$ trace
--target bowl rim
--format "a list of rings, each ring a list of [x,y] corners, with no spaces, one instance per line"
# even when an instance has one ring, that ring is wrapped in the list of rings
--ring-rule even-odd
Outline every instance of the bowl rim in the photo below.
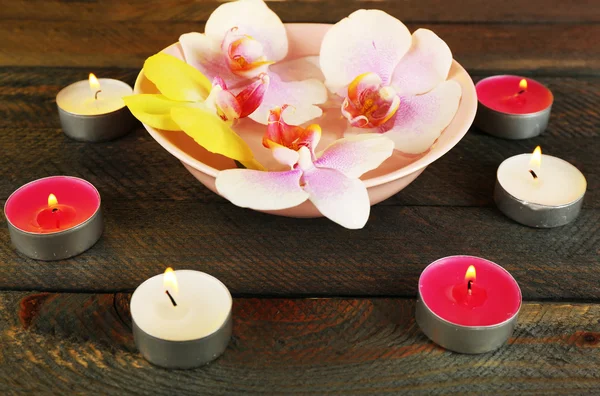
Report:
[[[382,175],[362,180],[367,188],[382,185],[399,179],[423,169],[440,158],[456,146],[469,130],[475,118],[478,103],[475,85],[470,74],[453,58],[451,69],[456,68],[456,76],[467,77],[467,84],[461,84],[462,93],[458,109],[453,119],[443,132],[455,122],[460,109],[471,104],[471,109],[462,123],[468,126],[447,141],[443,150],[433,150],[438,142],[436,141],[426,154],[417,160],[403,167]],[[209,176],[216,178],[220,171],[198,160],[185,152],[162,136],[161,132],[154,128],[142,123],[144,127],[153,138],[165,149],[183,163]],[[333,24],[313,23],[285,23],[284,26],[297,26],[316,27],[333,26]],[[133,94],[140,94],[139,86],[144,77],[142,68],[138,74],[134,86]],[[178,45],[178,41],[161,50],[161,52]]]

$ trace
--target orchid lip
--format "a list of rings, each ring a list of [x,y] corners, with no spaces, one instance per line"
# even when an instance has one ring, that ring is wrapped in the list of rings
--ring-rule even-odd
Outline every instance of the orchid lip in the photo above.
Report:
[[[343,102],[341,112],[347,118],[351,125],[360,128],[372,128],[380,126],[392,118],[398,109],[400,104],[400,99],[393,87],[389,86],[382,86],[382,78],[375,73],[364,73],[355,78],[348,87],[348,95]]]
[[[233,73],[243,76],[256,71],[260,72],[266,67],[276,62],[269,61],[265,55],[262,43],[251,36],[246,34],[241,34],[237,33],[238,29],[234,27],[228,31],[224,38],[221,46],[226,55],[230,69]],[[248,77],[252,77],[250,74]]]

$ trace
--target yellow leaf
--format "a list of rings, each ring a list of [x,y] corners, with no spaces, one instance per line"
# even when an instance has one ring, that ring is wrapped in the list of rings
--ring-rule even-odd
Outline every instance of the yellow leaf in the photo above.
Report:
[[[163,53],[159,53],[148,58],[145,62],[143,70],[146,77],[155,84],[161,93],[170,99],[178,101],[191,101],[195,102],[204,100],[208,95],[212,87],[212,85],[208,78],[192,66],[174,56]]]
[[[251,150],[244,140],[231,129],[229,125],[216,115],[204,110],[196,108],[172,108],[171,115],[174,121],[180,126],[182,130],[196,141],[200,145],[211,152],[222,155],[240,162],[251,169],[263,168],[255,159]]]
[[[200,105],[192,102],[179,102],[171,100],[162,95],[146,94],[125,96],[123,100],[135,117],[143,123],[155,128],[172,131],[180,131],[181,129],[173,120],[171,116],[171,109],[178,107],[191,107]]]

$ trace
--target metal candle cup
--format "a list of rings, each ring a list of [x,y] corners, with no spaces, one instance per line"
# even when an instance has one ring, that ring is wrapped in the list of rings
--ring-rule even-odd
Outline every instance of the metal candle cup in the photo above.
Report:
[[[581,209],[587,185],[585,178],[579,170],[569,163],[561,159],[547,155],[542,155],[541,151],[537,154],[524,154],[511,157],[502,162],[498,169],[494,193],[494,199],[499,209],[507,216],[517,222],[527,226],[538,228],[551,228],[565,225],[577,218]],[[533,159],[539,157],[540,165],[532,165]]]
[[[77,255],[87,250],[97,242],[103,232],[103,224],[99,194],[95,187],[85,180],[73,177],[61,176],[54,176],[33,181],[17,189],[7,200],[4,210],[12,242],[19,251],[30,258],[47,261],[66,259]],[[59,196],[59,201],[54,204],[50,204],[49,199],[50,194]]]
[[[432,341],[449,350],[467,354],[485,353],[497,349],[506,343],[515,328],[522,300],[520,289],[512,276],[500,266],[488,260],[471,256],[451,256],[437,260],[426,267],[419,279],[419,290],[416,308],[416,321],[421,329]],[[474,283],[469,283],[465,275],[472,265],[478,271]],[[471,284],[473,288],[471,295]]]
[[[486,133],[497,137],[514,140],[531,138],[539,135],[547,128],[554,96],[548,89],[537,81],[517,76],[493,76],[482,80],[476,84],[478,99],[478,108],[474,125]]]
[[[214,333],[205,337],[193,340],[185,341],[171,341],[158,338],[151,335],[141,330],[134,320],[132,323],[135,342],[138,349],[144,358],[153,364],[161,367],[173,369],[189,369],[202,366],[216,359],[224,352],[228,345],[231,337],[232,329],[231,313],[221,328]]]
[[[227,288],[217,279],[200,271],[179,270],[170,272],[175,280],[175,292],[172,286],[167,285],[167,273],[155,276],[142,283],[133,294],[130,305],[135,343],[141,354],[151,363],[161,367],[173,369],[190,369],[204,365],[219,357],[227,348],[232,332],[232,298]]]
[[[133,90],[129,85],[121,81],[112,79],[96,79],[90,75],[90,79],[77,82],[66,87],[59,92],[56,98],[62,129],[66,135],[75,140],[89,142],[97,142],[113,140],[126,134],[134,128],[135,119],[121,98],[132,94]]]

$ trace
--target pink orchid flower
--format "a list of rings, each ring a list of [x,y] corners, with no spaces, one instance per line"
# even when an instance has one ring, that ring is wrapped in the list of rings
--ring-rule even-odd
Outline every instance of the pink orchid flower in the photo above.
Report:
[[[332,27],[325,36],[320,50],[320,63],[328,88],[344,98],[341,110],[351,127],[358,128],[360,132],[375,132],[382,133],[394,141],[396,150],[411,154],[417,154],[427,151],[435,142],[454,117],[460,101],[461,87],[456,81],[447,80],[452,62],[452,54],[446,43],[428,29],[419,29],[411,35],[404,24],[386,13],[378,10],[358,10]]]
[[[179,39],[186,61],[211,79],[219,75],[226,84],[234,90],[263,73],[268,74],[270,83],[261,104],[249,117],[258,123],[267,124],[270,109],[285,103],[292,105],[296,108],[295,121],[301,124],[322,115],[322,110],[315,104],[321,104],[327,101],[327,90],[321,81],[314,79],[308,79],[301,81],[285,81],[283,77],[269,69],[269,66],[284,59],[288,51],[288,41],[285,27],[277,15],[261,0],[240,0],[220,5],[210,16],[205,27],[205,33],[190,33],[182,35]]]
[[[354,229],[362,228],[367,222],[370,211],[370,200],[365,185],[359,178],[362,174],[377,167],[393,153],[393,142],[385,136],[372,134],[365,134],[337,140],[320,153],[314,153],[321,136],[321,129],[319,125],[314,124],[305,128],[286,124],[281,117],[283,109],[275,108],[270,113],[269,124],[262,144],[271,149],[277,161],[291,169],[277,172],[266,172],[244,169],[233,169],[221,171],[216,178],[216,187],[219,193],[237,206],[259,210],[279,210],[297,206],[309,199],[324,216],[347,228]]]
[[[247,117],[259,107],[269,85],[269,78],[266,73],[262,73],[257,80],[245,87],[235,95],[228,89],[224,80],[218,76],[213,79],[212,89],[205,103],[214,105],[214,110],[217,115],[225,121],[234,121],[241,118]]]

